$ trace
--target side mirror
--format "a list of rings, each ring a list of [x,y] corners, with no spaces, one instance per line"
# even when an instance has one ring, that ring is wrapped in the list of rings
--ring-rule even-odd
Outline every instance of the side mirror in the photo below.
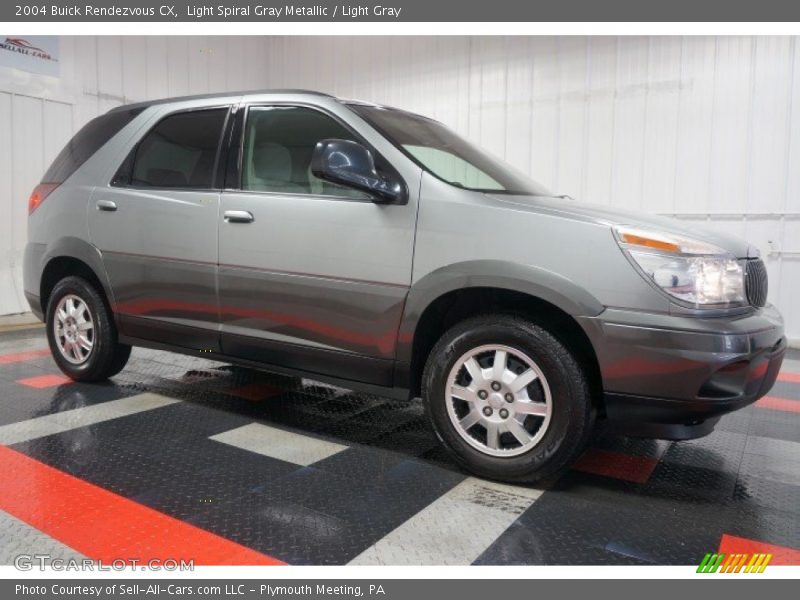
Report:
[[[361,144],[353,141],[338,139],[326,139],[317,143],[312,156],[311,169],[314,176],[320,179],[362,191],[372,195],[376,202],[387,203],[403,203],[406,199],[406,186],[399,177],[378,173],[371,152]]]

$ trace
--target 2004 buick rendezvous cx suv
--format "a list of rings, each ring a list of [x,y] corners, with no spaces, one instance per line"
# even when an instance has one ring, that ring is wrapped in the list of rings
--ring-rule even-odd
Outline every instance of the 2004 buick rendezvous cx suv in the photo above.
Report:
[[[582,204],[555,195],[432,120],[400,110],[308,92],[276,91],[168,99],[119,107],[91,121],[64,147],[29,200],[29,241],[25,255],[25,293],[34,312],[46,321],[50,348],[60,368],[74,380],[97,381],[120,372],[134,345],[162,348],[320,380],[395,397],[422,397],[437,435],[460,463],[480,476],[510,481],[532,481],[558,473],[578,454],[598,418],[636,435],[681,440],[709,433],[721,415],[754,402],[773,386],[786,348],[781,315],[766,302],[767,272],[755,249],[738,240],[695,230],[662,218]]]

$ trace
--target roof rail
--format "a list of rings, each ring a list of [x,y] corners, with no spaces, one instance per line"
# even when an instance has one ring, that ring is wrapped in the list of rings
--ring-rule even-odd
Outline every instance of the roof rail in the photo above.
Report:
[[[269,94],[302,94],[319,96],[331,98],[336,98],[329,94],[313,90],[299,89],[265,89],[263,90],[251,90],[222,92],[206,94],[190,95],[171,97],[144,101],[121,105],[110,109],[108,112],[146,108],[150,106],[175,102],[197,100],[211,99],[215,98],[242,95]]]

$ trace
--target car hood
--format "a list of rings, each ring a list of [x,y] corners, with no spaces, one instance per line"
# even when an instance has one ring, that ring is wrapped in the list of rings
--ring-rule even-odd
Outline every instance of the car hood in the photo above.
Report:
[[[649,214],[641,211],[624,209],[617,209],[602,205],[580,202],[568,197],[525,196],[519,195],[487,194],[494,201],[507,205],[514,205],[516,209],[550,214],[563,217],[613,226],[630,226],[688,236],[714,244],[729,252],[738,258],[750,258],[759,256],[758,249],[738,238],[699,227],[691,226],[676,219]]]

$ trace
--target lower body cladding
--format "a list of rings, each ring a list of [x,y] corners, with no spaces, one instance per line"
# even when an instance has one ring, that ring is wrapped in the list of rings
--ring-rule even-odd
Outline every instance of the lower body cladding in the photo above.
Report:
[[[667,439],[691,439],[710,433],[721,415],[745,407],[767,394],[775,382],[786,350],[782,318],[771,305],[733,318],[700,318],[640,313],[609,309],[596,317],[578,319],[595,347],[604,389],[604,410],[609,426],[629,435]]]

